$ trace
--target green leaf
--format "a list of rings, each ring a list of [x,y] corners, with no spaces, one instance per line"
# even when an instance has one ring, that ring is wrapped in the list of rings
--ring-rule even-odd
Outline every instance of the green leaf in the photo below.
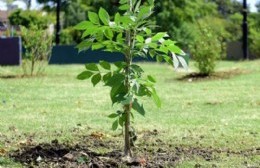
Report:
[[[157,41],[164,37],[168,37],[167,33],[163,32],[160,32],[158,33],[152,37],[152,41]]]
[[[83,41],[77,45],[76,48],[80,49],[78,50],[80,51],[87,50],[91,47],[92,43],[92,41]]]
[[[101,67],[107,70],[110,70],[111,68],[110,63],[109,63],[105,61],[101,60],[99,63]]]
[[[130,66],[132,70],[136,73],[140,75],[141,74],[144,72],[142,68],[139,66],[135,64],[133,64]]]
[[[147,35],[151,35],[152,31],[150,30],[152,29],[146,28],[143,30],[145,31]]]
[[[110,94],[112,100],[118,95],[122,93],[124,93],[125,89],[124,84],[122,83],[118,83],[120,84],[113,85],[111,89]],[[124,100],[124,97],[122,97],[122,99],[120,101]]]
[[[98,15],[96,13],[92,12],[89,11],[88,13],[88,17],[90,21],[94,24],[100,25],[98,24],[100,24]]]
[[[91,79],[91,81],[94,87],[95,86],[101,81],[101,76],[99,72],[98,74],[94,75]]]
[[[119,9],[120,10],[125,11],[129,9],[131,7],[127,4],[124,4],[120,6]]]
[[[134,12],[137,12],[139,9],[142,1],[141,0],[137,0],[137,2],[134,9]]]
[[[168,48],[162,45],[159,47],[161,48],[157,48],[156,50],[162,52],[166,54],[168,54],[169,51]]]
[[[119,2],[120,4],[124,4],[128,2],[128,0],[120,0]]]
[[[156,51],[151,49],[150,51],[149,49],[149,54],[152,58],[158,53]]]
[[[125,76],[122,74],[118,73],[116,74],[115,74],[109,79],[105,85],[108,86],[112,86],[110,87],[123,83],[124,82]]]
[[[92,71],[99,71],[98,66],[94,63],[89,63],[85,65],[85,68]]]
[[[112,30],[108,28],[108,30],[107,28],[104,32],[104,34],[108,39],[112,40],[112,39],[114,35],[113,36],[113,31]]]
[[[112,101],[112,105],[113,104],[117,102],[118,103],[122,102],[125,98],[125,96],[127,93],[127,89],[124,84],[124,81],[114,81],[114,84],[111,86],[110,97]],[[108,80],[111,81],[113,77]]]
[[[125,68],[126,64],[125,62],[119,61],[117,62],[115,62],[114,65],[119,69]]]
[[[105,48],[103,47],[105,46],[100,43],[95,43],[93,44],[92,45],[92,50],[99,50],[97,49]]]
[[[118,127],[118,120],[115,120],[112,125],[112,130],[115,131]]]
[[[78,75],[77,78],[77,79],[81,80],[88,79],[93,75],[93,72],[88,71],[84,71]]]
[[[142,84],[140,84],[136,93],[136,95],[142,97],[142,96],[146,96],[150,97],[151,95],[150,91],[149,90],[146,85]]]
[[[171,59],[172,58],[167,55],[162,56],[164,57],[164,59],[168,64],[173,65],[173,60]]]
[[[123,115],[119,117],[119,124],[122,128],[124,124],[124,123],[126,119],[126,118],[125,114],[121,114]]]
[[[120,43],[123,43],[124,38],[123,37],[122,33],[119,33],[116,38],[116,41]]]
[[[79,30],[83,30],[87,29],[91,26],[93,26],[93,24],[91,22],[87,21],[83,21],[81,22],[74,27],[75,29]]]
[[[160,99],[155,90],[156,89],[153,89],[152,96],[153,100],[156,105],[156,106],[160,108],[161,107],[161,103]]]
[[[140,21],[141,18],[142,20],[150,16],[151,14],[151,7],[149,6],[145,6],[141,7],[137,17]]]
[[[104,83],[108,83],[106,82],[111,78],[112,74],[111,72],[108,73],[103,76],[103,79]]]
[[[115,118],[119,116],[119,114],[115,113],[110,114],[108,117],[111,118]]]
[[[151,48],[152,48],[156,49],[158,46],[158,44],[154,42],[150,43],[147,45]]]
[[[87,28],[84,32],[83,31],[82,38],[87,37],[87,36],[96,34],[97,30],[97,28],[95,27],[89,27],[91,28]]]
[[[143,36],[137,35],[136,38],[138,42],[143,43],[144,41],[144,40]]]
[[[161,55],[157,55],[156,58],[157,63],[158,62],[162,62],[163,61],[163,57]]]
[[[168,47],[170,51],[175,53],[178,54],[182,54],[183,53],[181,49],[175,45],[173,44],[169,45]]]
[[[115,18],[114,20],[117,25],[121,24],[120,23],[120,19],[121,15],[118,13],[116,13]]]
[[[123,99],[126,93],[121,93],[116,95],[112,97],[111,96],[112,104],[112,105],[116,103],[120,103],[122,99]]]
[[[143,105],[140,105],[137,100],[136,98],[132,104],[132,108],[140,114],[144,116],[145,115],[145,111],[143,107]]]
[[[154,83],[156,83],[156,80],[154,79],[155,78],[150,75],[146,76],[148,77],[148,80]]]
[[[135,22],[129,17],[131,16],[123,15],[125,16],[121,16],[120,19],[120,20],[124,25],[129,26],[129,24],[131,24]]]
[[[109,15],[105,9],[101,7],[99,10],[99,14],[98,12],[100,20],[106,25],[109,25],[110,20],[110,16]]]

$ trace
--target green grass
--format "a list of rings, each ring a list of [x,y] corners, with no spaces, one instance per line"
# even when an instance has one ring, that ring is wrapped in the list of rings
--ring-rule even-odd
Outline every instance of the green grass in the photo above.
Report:
[[[136,129],[139,133],[149,130],[157,129],[159,133],[158,138],[175,145],[192,146],[199,146],[205,148],[211,147],[236,151],[250,149],[260,147],[260,60],[255,61],[241,62],[218,62],[217,71],[227,71],[232,70],[244,72],[226,79],[203,80],[190,82],[177,80],[177,78],[186,74],[182,72],[175,73],[172,67],[163,64],[147,63],[141,63],[147,73],[155,76],[157,80],[156,86],[163,103],[162,109],[158,109],[149,99],[142,99],[147,112],[145,118],[136,113],[135,124]],[[17,143],[26,139],[29,135],[33,136],[33,141],[38,143],[43,142],[48,142],[55,138],[61,141],[73,141],[75,138],[72,130],[77,128],[77,124],[81,124],[85,134],[89,134],[95,131],[99,131],[109,135],[119,134],[121,131],[111,132],[111,126],[112,120],[106,117],[109,114],[121,107],[111,107],[108,88],[98,85],[94,89],[89,81],[80,81],[76,79],[76,75],[85,69],[83,65],[70,65],[56,66],[52,65],[47,67],[45,76],[36,77],[0,79],[0,147],[9,150],[17,148]],[[213,161],[208,162],[198,157],[188,160],[184,160],[177,165],[179,167],[194,167],[198,162],[203,167],[208,167],[214,164],[218,167],[246,167],[244,162],[247,162],[247,166],[255,166],[259,164],[260,155],[255,155],[246,157],[241,155],[233,155],[229,157],[220,155]],[[21,74],[20,68],[16,67],[0,67],[0,77]],[[0,165],[7,166],[13,164],[8,159],[4,160],[0,158]],[[192,64],[190,69],[194,69]]]

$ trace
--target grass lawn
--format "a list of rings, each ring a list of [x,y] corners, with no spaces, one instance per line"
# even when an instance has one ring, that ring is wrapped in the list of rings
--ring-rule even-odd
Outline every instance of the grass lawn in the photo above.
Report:
[[[208,160],[196,154],[187,157],[181,156],[175,167],[259,167],[260,161],[260,60],[243,62],[218,62],[217,72],[230,72],[223,78],[216,77],[212,79],[194,80],[187,79],[183,80],[178,80],[186,72],[174,72],[173,68],[165,64],[147,63],[141,63],[147,73],[155,76],[157,80],[156,86],[163,103],[162,108],[158,109],[150,99],[143,99],[146,110],[146,118],[136,114],[134,122],[138,137],[137,146],[163,141],[165,145],[171,144],[171,148],[179,147],[218,150],[223,152],[213,152],[212,158]],[[22,74],[19,67],[0,67],[0,167],[22,167],[7,157],[8,152],[19,148],[25,144],[48,143],[55,138],[60,142],[73,142],[82,141],[81,136],[102,132],[103,138],[115,141],[119,146],[123,144],[120,129],[115,132],[111,131],[112,120],[106,116],[118,109],[120,106],[111,107],[108,88],[98,85],[94,89],[89,81],[78,81],[75,76],[85,69],[83,65],[51,65],[46,68],[46,75],[38,77],[12,78],[12,75]],[[145,139],[145,133],[155,131],[159,133]],[[191,63],[191,72],[194,68],[193,63]]]

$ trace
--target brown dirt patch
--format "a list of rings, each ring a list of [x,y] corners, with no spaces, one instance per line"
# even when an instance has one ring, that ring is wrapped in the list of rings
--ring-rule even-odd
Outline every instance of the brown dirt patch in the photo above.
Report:
[[[10,79],[17,79],[32,78],[36,78],[43,77],[47,76],[43,74],[38,74],[36,75],[31,75],[33,76],[29,75],[0,75],[0,79],[7,79],[5,80]]]
[[[237,68],[232,69],[227,71],[222,71],[214,72],[213,74],[209,75],[202,74],[198,73],[191,73],[187,75],[183,76],[179,78],[177,79],[181,81],[186,81],[190,82],[197,81],[210,80],[214,80],[229,79],[235,76],[236,76],[249,73],[248,71]]]
[[[77,144],[63,143],[59,143],[58,140],[54,140],[50,143],[46,143],[24,146],[17,150],[9,153],[9,157],[13,158],[16,161],[21,163],[26,167],[39,167],[43,168],[52,167],[56,168],[60,167],[65,168],[73,167],[82,168],[94,167],[101,168],[105,167],[109,168],[122,167],[145,167],[149,168],[160,167],[174,167],[181,161],[191,159],[195,157],[200,157],[207,161],[218,159],[218,154],[223,153],[227,155],[238,155],[247,156],[260,154],[260,148],[256,148],[242,151],[232,151],[228,149],[222,150],[223,149],[205,148],[199,147],[177,146],[163,142],[163,141],[155,138],[157,131],[147,132],[147,136],[151,133],[155,141],[149,142],[145,141],[145,139],[141,140],[133,149],[133,151],[137,157],[130,160],[126,160],[122,159],[123,155],[121,150],[114,150],[117,149],[122,149],[118,146],[117,141],[112,141],[103,139],[95,138],[92,136],[85,136],[81,142],[77,142]],[[98,149],[103,149],[103,151],[97,150]]]

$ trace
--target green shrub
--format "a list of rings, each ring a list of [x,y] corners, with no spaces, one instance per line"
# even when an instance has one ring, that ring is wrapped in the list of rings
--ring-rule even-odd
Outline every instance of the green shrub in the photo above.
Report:
[[[36,75],[42,73],[44,70],[46,65],[47,65],[50,54],[51,49],[52,39],[51,35],[49,35],[47,31],[39,29],[35,26],[34,26],[29,29],[22,27],[21,30],[22,39],[22,43],[25,49],[25,51],[22,56],[23,61],[22,62],[22,66],[24,74],[25,75]]]
[[[195,30],[196,35],[194,37],[194,41],[190,46],[190,51],[192,55],[192,56],[196,62],[196,66],[198,67],[200,74],[207,75],[209,75],[214,72],[216,61],[217,60],[221,58],[221,54],[222,50],[221,42],[219,34],[212,27],[212,25],[209,25],[209,19],[204,19],[198,21],[195,27],[196,27],[196,32]]]

